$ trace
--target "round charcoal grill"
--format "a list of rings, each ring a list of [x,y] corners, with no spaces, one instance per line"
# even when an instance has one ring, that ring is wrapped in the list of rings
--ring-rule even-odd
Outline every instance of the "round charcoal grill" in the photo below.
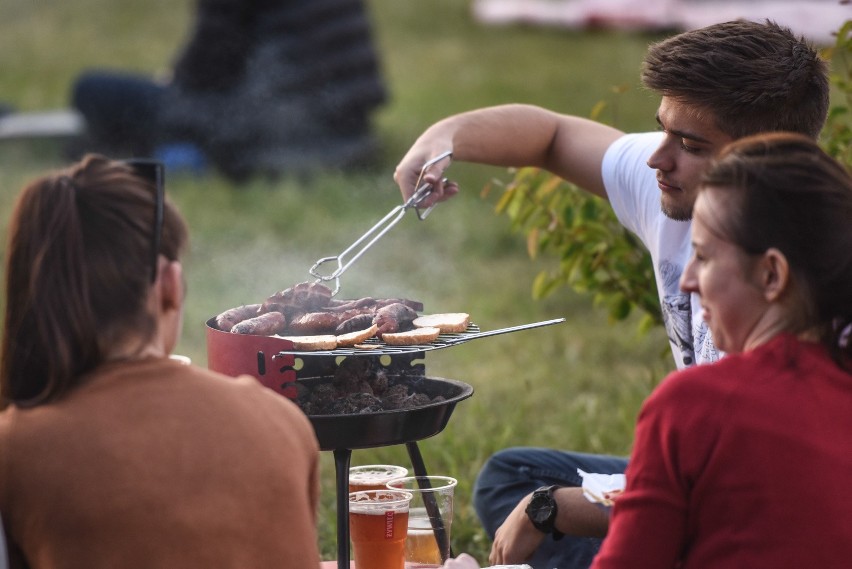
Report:
[[[457,403],[472,396],[474,388],[463,382],[449,379],[425,377],[425,364],[415,362],[425,357],[423,346],[407,347],[380,346],[374,349],[352,350],[336,350],[321,352],[297,352],[290,341],[275,337],[232,334],[216,329],[214,318],[207,321],[208,366],[213,370],[230,375],[247,374],[255,376],[266,386],[292,399],[297,397],[299,386],[308,390],[333,381],[336,370],[345,357],[372,357],[383,367],[391,383],[405,383],[410,390],[427,394],[431,399],[441,395],[444,400],[410,408],[352,414],[308,415],[316,433],[321,449],[333,451],[336,473],[338,569],[349,569],[348,477],[352,450],[400,444],[405,444],[416,476],[428,476],[417,441],[436,435],[445,428]],[[436,537],[439,541],[448,540],[436,503],[427,503]],[[479,333],[477,327],[470,333]]]
[[[219,330],[213,317],[207,321],[208,368],[229,375],[249,374],[254,376],[264,385],[291,399],[296,399],[299,391],[298,385],[309,388],[332,381],[341,361],[349,357],[371,357],[379,361],[391,381],[407,381],[413,390],[425,393],[432,398],[440,394],[444,400],[411,408],[354,414],[322,415],[308,415],[316,433],[321,449],[333,451],[336,469],[338,569],[349,569],[348,476],[352,449],[356,449],[405,444],[416,476],[428,476],[417,441],[439,434],[446,426],[457,403],[472,396],[474,388],[458,380],[426,377],[423,359],[427,351],[453,346],[474,339],[565,322],[563,318],[483,332],[473,323],[462,333],[442,334],[431,344],[408,346],[391,346],[375,339],[368,340],[363,348],[348,348],[311,352],[297,352],[291,342],[281,337],[233,334]],[[436,503],[427,503],[436,537],[439,541],[447,539]]]

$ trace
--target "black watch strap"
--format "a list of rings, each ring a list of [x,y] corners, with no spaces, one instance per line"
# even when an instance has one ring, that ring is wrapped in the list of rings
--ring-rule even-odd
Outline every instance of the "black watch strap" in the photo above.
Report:
[[[534,493],[526,509],[526,512],[532,524],[540,531],[553,536],[554,541],[560,540],[564,535],[555,528],[555,521],[558,511],[558,507],[553,494],[555,490],[560,487],[557,485],[539,487]],[[542,511],[547,515],[542,518]]]

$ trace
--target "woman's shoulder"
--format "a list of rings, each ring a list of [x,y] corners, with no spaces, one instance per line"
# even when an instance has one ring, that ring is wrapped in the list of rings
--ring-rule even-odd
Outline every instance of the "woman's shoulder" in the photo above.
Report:
[[[256,377],[246,374],[235,376],[228,376],[203,368],[196,368],[199,378],[217,385],[219,389],[232,392],[241,399],[251,401],[257,405],[266,405],[276,409],[283,409],[288,413],[292,413],[304,418],[307,424],[307,418],[298,406],[296,402],[262,384]]]
[[[658,398],[692,398],[698,402],[715,397],[729,397],[734,393],[741,398],[750,388],[761,392],[763,383],[780,381],[781,372],[802,369],[822,365],[833,365],[825,350],[817,345],[801,341],[789,334],[780,334],[764,344],[746,352],[726,355],[716,362],[693,366],[673,372],[662,381],[653,394]]]

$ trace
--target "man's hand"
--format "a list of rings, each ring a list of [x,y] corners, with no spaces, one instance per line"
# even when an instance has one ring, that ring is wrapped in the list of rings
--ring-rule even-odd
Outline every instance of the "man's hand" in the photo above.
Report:
[[[520,501],[501,526],[497,529],[489,558],[489,562],[494,565],[503,564],[521,564],[531,556],[547,536],[533,526],[525,510],[533,494],[529,494]]]
[[[394,179],[399,187],[405,202],[407,202],[413,193],[417,190],[416,186],[424,165],[445,153],[448,149],[432,152],[428,150],[422,150],[423,144],[416,144],[403,158],[395,170]],[[428,208],[438,202],[446,200],[458,193],[460,187],[454,182],[443,179],[444,170],[451,164],[451,157],[447,156],[429,167],[420,180],[420,186],[427,183],[432,185],[432,192],[417,206],[421,208]]]
[[[520,501],[501,526],[497,529],[489,560],[493,564],[521,564],[531,557],[535,551],[548,536],[535,528],[526,513],[526,508],[532,496],[531,492]],[[581,487],[562,487],[555,490],[553,495],[558,505],[558,511],[555,527],[563,533],[575,536],[593,537],[602,538],[607,534],[609,519],[607,511],[590,502],[585,498]]]

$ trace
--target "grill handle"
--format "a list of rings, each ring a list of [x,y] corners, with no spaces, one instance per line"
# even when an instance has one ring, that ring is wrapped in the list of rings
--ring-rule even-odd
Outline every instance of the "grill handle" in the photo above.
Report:
[[[444,343],[451,344],[462,343],[474,339],[498,335],[524,330],[552,325],[565,322],[566,318],[560,318],[548,320],[492,330],[466,334],[455,337],[449,337],[443,340]]]

